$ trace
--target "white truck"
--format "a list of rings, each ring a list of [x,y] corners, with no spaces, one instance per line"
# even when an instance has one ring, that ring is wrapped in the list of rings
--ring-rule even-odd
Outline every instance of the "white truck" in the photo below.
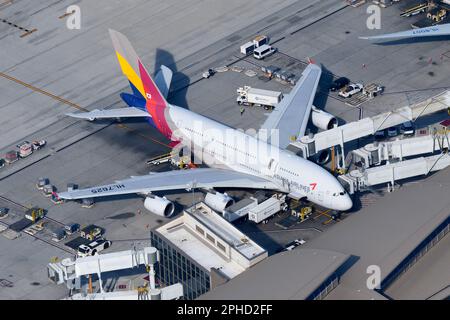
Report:
[[[254,106],[262,106],[267,110],[272,109],[282,100],[283,96],[282,92],[277,91],[273,91],[253,88],[249,86],[245,86],[237,88],[237,97],[236,101],[239,105]]]
[[[249,198],[245,198],[237,202],[233,205],[232,205],[225,210],[224,210],[222,214],[225,219],[230,222],[232,222],[241,218],[248,214],[250,210],[258,205],[258,199],[254,198],[255,197],[251,197]]]
[[[265,45],[269,43],[269,37],[264,35],[259,35],[254,38],[253,41],[250,41],[244,44],[240,47],[240,52],[245,55],[249,55],[249,54],[253,53],[254,50],[259,47]]]
[[[257,223],[264,222],[272,216],[281,211],[285,211],[289,208],[285,202],[285,197],[281,197],[279,200],[277,197],[271,197],[250,210],[248,214],[249,220]]]

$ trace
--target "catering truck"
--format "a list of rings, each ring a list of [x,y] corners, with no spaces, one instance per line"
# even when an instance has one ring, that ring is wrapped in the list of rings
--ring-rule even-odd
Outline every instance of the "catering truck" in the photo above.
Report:
[[[248,216],[250,221],[252,221],[256,223],[265,222],[271,217],[277,213],[281,211],[287,211],[288,207],[285,201],[285,196],[279,198],[275,196],[268,199],[261,203],[257,206],[249,210]]]
[[[245,86],[237,88],[237,98],[236,100],[239,105],[254,106],[262,106],[267,110],[272,109],[282,100],[283,96],[281,92],[252,88],[249,86]]]

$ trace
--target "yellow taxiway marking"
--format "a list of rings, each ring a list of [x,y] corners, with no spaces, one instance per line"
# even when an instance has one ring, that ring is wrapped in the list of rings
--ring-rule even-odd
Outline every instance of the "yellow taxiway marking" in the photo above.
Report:
[[[328,209],[326,210],[321,212],[313,218],[314,220],[318,218],[323,215],[329,218],[333,218],[328,214],[331,210],[332,209]]]

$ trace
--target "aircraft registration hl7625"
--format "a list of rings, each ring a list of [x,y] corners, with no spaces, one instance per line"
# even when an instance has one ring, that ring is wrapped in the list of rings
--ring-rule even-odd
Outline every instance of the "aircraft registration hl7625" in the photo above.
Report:
[[[109,185],[63,192],[58,195],[63,199],[78,199],[110,196],[135,193],[147,196],[144,203],[146,208],[157,214],[168,217],[174,214],[174,205],[166,199],[155,196],[151,192],[199,188],[215,192],[213,188],[244,188],[272,190],[285,193],[294,198],[303,198],[325,207],[337,210],[348,210],[353,206],[349,196],[337,179],[322,167],[287,150],[291,137],[304,135],[321,73],[321,68],[311,62],[303,72],[301,78],[291,92],[285,96],[261,127],[268,133],[264,137],[247,134],[180,107],[169,104],[166,100],[169,90],[173,72],[167,67],[163,65],[153,80],[143,65],[127,38],[117,31],[110,30],[110,34],[122,72],[128,79],[134,94],[122,93],[121,97],[130,107],[111,110],[99,110],[68,115],[78,118],[92,120],[100,118],[148,117],[151,124],[172,141],[171,146],[181,145],[189,146],[195,156],[202,159],[209,168],[201,168],[154,173],[148,175],[128,178]],[[219,197],[224,195],[220,193],[214,193]]]

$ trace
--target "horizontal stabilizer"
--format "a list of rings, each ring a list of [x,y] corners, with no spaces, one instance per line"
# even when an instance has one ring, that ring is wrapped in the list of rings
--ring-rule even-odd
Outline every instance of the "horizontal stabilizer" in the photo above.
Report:
[[[130,108],[125,108],[105,110],[94,110],[89,112],[79,113],[69,113],[65,115],[75,118],[84,119],[91,121],[98,119],[119,118],[147,117],[150,117],[150,114],[145,111],[132,107],[128,107]]]

